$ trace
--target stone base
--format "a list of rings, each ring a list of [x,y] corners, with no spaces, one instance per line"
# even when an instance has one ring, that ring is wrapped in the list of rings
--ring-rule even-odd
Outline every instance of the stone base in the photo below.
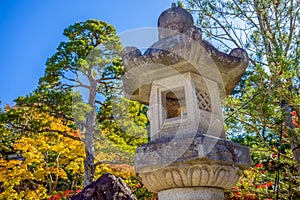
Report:
[[[224,193],[223,189],[219,188],[205,187],[193,187],[189,188],[176,188],[164,190],[159,192],[158,195],[158,199],[161,200],[224,200]]]
[[[227,190],[231,189],[238,181],[241,171],[252,166],[249,148],[232,142],[205,135],[197,135],[193,137],[183,136],[180,138],[166,138],[150,142],[138,148],[135,160],[135,168],[137,175],[149,191],[156,193],[162,191],[166,191],[180,188],[180,192],[184,187],[189,189],[193,188],[219,188]]]

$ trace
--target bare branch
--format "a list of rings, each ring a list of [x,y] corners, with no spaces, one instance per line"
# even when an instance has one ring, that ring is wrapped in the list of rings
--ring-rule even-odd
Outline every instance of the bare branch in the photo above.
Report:
[[[253,130],[257,135],[263,143],[269,150],[273,152],[278,153],[278,152],[269,145],[265,140],[258,129],[257,128],[257,127],[245,121],[240,119],[233,116],[232,116],[234,119],[240,122],[245,124],[253,129]],[[292,158],[286,155],[282,154],[281,156],[288,158]]]

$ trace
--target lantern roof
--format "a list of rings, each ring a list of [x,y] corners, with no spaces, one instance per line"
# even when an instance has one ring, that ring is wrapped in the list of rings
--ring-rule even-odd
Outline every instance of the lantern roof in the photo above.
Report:
[[[173,5],[173,6],[162,13],[158,20],[158,24],[159,40],[152,45],[143,53],[135,47],[125,47],[122,58],[125,69],[124,84],[125,95],[131,99],[139,101],[148,105],[149,103],[151,88],[153,81],[179,74],[190,72],[201,75],[201,76],[217,82],[220,86],[220,92],[226,94],[230,94],[239,82],[244,72],[248,65],[249,60],[247,52],[243,49],[239,48],[235,48],[228,54],[220,51],[207,41],[202,38],[202,33],[201,29],[193,25],[192,15],[184,9]]]

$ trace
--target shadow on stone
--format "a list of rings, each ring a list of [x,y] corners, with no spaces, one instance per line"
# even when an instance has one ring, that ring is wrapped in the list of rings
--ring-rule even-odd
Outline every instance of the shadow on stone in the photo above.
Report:
[[[71,200],[135,200],[137,199],[132,192],[128,186],[122,179],[111,174],[107,174],[103,175],[97,180],[93,182],[82,190],[80,193],[71,197]]]

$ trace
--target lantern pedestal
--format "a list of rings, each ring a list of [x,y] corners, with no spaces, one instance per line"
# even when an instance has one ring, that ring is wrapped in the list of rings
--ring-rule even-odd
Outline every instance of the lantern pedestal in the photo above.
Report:
[[[240,145],[232,142],[201,134],[196,134],[194,138],[190,137],[166,138],[153,141],[138,148],[135,161],[135,168],[136,172],[146,188],[155,193],[159,193],[159,200],[178,199],[184,199],[188,200],[201,199],[215,199],[213,200],[223,199],[225,190],[231,189],[235,185],[239,178],[241,171],[248,167],[251,163],[249,148]]]

